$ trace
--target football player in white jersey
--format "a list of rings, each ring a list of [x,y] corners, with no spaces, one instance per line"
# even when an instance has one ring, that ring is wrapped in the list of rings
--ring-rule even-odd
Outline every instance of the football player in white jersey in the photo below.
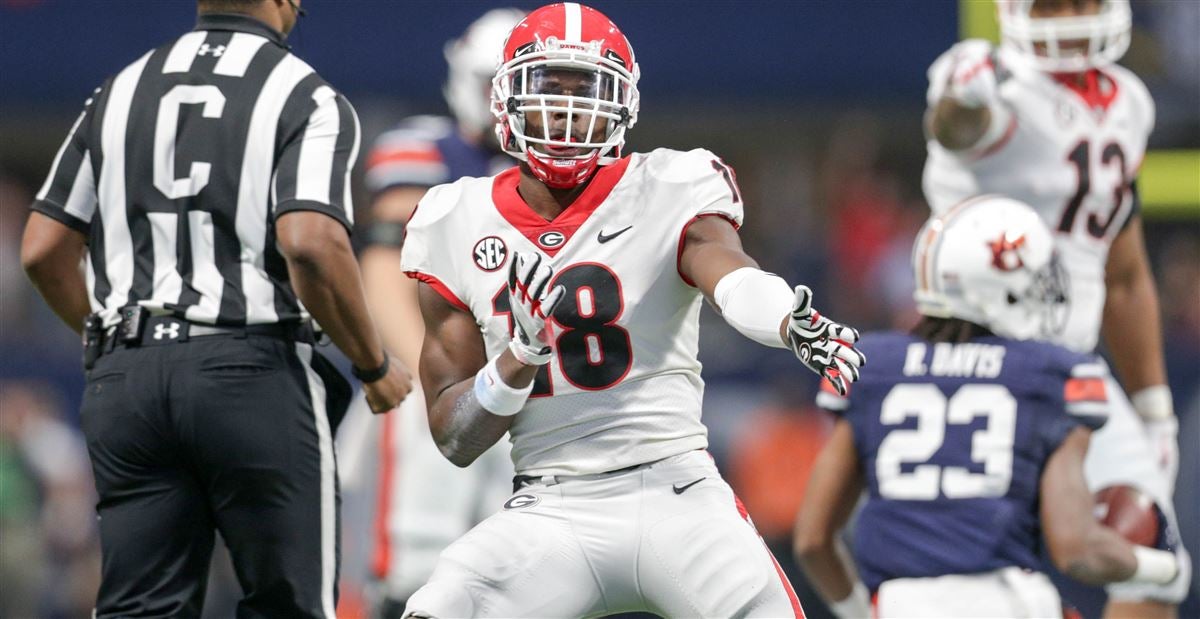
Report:
[[[501,144],[521,165],[493,177],[467,178],[429,190],[409,224],[403,251],[404,270],[421,283],[419,294],[426,330],[420,365],[432,432],[444,455],[465,466],[508,432],[512,438],[517,488],[501,509],[443,552],[430,581],[409,599],[406,617],[583,617],[642,610],[670,617],[801,617],[801,604],[706,451],[706,431],[700,420],[703,385],[696,351],[701,298],[708,298],[737,330],[764,345],[792,349],[805,364],[843,389],[856,378],[864,359],[853,346],[858,333],[814,312],[809,290],[762,271],[742,249],[736,230],[742,219],[742,199],[730,167],[706,150],[622,154],[623,135],[638,119],[638,69],[628,40],[607,17],[588,7],[566,2],[532,11],[510,34],[492,88]]]
[[[1152,497],[1171,523],[1164,535],[1177,537],[1172,497],[1178,459],[1177,424],[1166,382],[1157,296],[1144,243],[1136,179],[1154,121],[1154,104],[1141,80],[1115,62],[1127,49],[1132,31],[1129,0],[997,0],[1003,42],[998,48],[983,40],[961,41],[935,61],[929,71],[928,154],[924,175],[925,196],[936,214],[974,195],[1000,193],[1031,205],[1056,234],[1056,245],[1069,276],[1070,307],[1067,327],[1056,342],[1081,352],[1092,352],[1102,336],[1129,399],[1113,381],[1111,420],[1093,437],[1085,469],[1092,490],[1119,484],[1133,485]],[[1110,614],[1169,617],[1184,596],[1189,578],[1180,578],[1170,587],[1121,584],[1108,586]],[[1188,567],[1187,553],[1175,538],[1181,565]]]
[[[400,261],[403,226],[428,188],[466,176],[483,176],[511,166],[511,159],[495,145],[489,87],[507,35],[526,13],[513,8],[496,8],[476,19],[461,36],[446,43],[445,54],[449,71],[444,93],[454,119],[426,115],[410,118],[377,138],[366,163],[366,182],[373,195],[371,223],[366,234],[368,245],[362,255],[364,288],[386,343],[411,367],[417,367],[424,330],[417,302],[417,283],[403,276]],[[345,486],[366,482],[368,469],[374,469],[374,499],[371,507],[369,572],[375,583],[370,592],[375,615],[384,619],[401,616],[407,598],[427,580],[443,549],[504,503],[513,471],[507,441],[500,441],[466,469],[456,468],[442,456],[431,438],[423,399],[419,391],[402,404],[398,415],[372,416],[363,404],[351,412],[342,433],[339,456],[346,465],[342,479]]]

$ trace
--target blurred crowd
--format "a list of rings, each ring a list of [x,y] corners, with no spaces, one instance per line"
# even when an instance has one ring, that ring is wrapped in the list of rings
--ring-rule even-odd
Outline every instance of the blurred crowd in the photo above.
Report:
[[[748,205],[743,240],[765,269],[810,285],[828,312],[862,329],[906,328],[915,322],[909,253],[914,235],[929,212],[919,190],[924,152],[920,101],[859,109],[798,107],[785,102],[757,107],[754,114],[709,108],[690,110],[680,101],[668,117],[662,105],[647,105],[642,121],[629,138],[633,149],[706,146],[735,167]],[[77,419],[82,386],[78,340],[39,300],[19,267],[18,249],[27,207],[40,180],[25,171],[44,171],[71,119],[44,121],[45,141],[37,152],[4,153],[0,161],[0,583],[0,617],[81,617],[89,614],[99,574],[92,480]],[[817,383],[782,351],[767,350],[741,337],[706,309],[700,349],[708,386],[704,412],[713,454],[798,588],[812,616],[820,616],[815,595],[806,595],[790,552],[791,525],[799,506],[810,466],[832,424],[812,403]],[[1200,388],[1200,221],[1163,219],[1149,212],[1146,233],[1163,309],[1168,371],[1181,424],[1182,463],[1176,501],[1186,543],[1195,551],[1200,545]],[[1141,4],[1135,10],[1141,28],[1127,61],[1151,86],[1161,113],[1151,148],[1200,148],[1200,70],[1200,57],[1191,25],[1200,21],[1200,2]],[[415,110],[391,100],[357,101],[366,138]],[[361,612],[361,568],[350,551],[344,568],[342,616]],[[235,597],[235,581],[218,566],[207,615],[226,616]],[[343,533],[361,537],[363,524],[353,522],[354,506],[349,504]],[[1200,616],[1194,591],[1181,616]],[[359,191],[358,207],[367,206],[366,195]],[[6,126],[21,121],[6,116]]]

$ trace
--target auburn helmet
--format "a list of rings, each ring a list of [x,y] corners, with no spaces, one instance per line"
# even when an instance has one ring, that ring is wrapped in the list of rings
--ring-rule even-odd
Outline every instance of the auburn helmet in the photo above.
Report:
[[[918,311],[927,316],[962,319],[984,326],[997,335],[1015,339],[1054,339],[1065,327],[1068,300],[1065,272],[1059,263],[1052,234],[1034,210],[1026,204],[996,195],[984,195],[963,202],[941,215],[932,217],[918,234],[912,256],[916,287],[914,295]]]
[[[528,165],[535,176],[553,188],[571,188],[587,180],[596,168],[619,160],[626,130],[636,123],[639,100],[637,85],[639,70],[630,43],[613,22],[597,10],[575,3],[561,3],[544,6],[530,13],[514,27],[505,44],[501,64],[492,82],[492,111],[499,121],[495,130],[503,150]]]
[[[461,36],[445,44],[444,54],[448,64],[448,79],[443,89],[443,93],[460,126],[472,132],[482,133],[491,130],[496,121],[491,113],[489,86],[500,60],[503,43],[511,30],[524,16],[525,12],[512,8],[497,8],[489,11],[472,23]]]

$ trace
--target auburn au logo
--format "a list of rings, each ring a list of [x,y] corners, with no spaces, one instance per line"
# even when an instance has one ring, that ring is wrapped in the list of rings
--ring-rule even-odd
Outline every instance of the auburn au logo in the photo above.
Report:
[[[993,266],[1003,272],[1013,271],[1024,266],[1023,261],[1019,253],[1020,248],[1024,246],[1027,238],[1023,234],[1013,240],[1007,233],[1001,233],[1000,237],[987,243],[993,254]]]

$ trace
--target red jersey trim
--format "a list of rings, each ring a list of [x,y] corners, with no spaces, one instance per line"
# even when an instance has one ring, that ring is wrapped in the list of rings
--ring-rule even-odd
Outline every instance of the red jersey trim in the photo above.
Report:
[[[685,224],[681,230],[677,245],[677,257],[676,261],[677,271],[682,281],[690,287],[695,287],[695,283],[683,274],[681,268],[681,261],[685,243],[686,235],[692,224],[705,217],[719,217],[729,222],[736,230],[740,229],[740,225],[731,217],[726,213],[702,213],[694,217]]]
[[[471,313],[470,307],[461,300],[442,282],[434,276],[417,271],[405,271],[405,275],[412,279],[422,282],[428,285],[442,296],[447,301],[464,312]]]
[[[1087,401],[1094,402],[1108,402],[1105,380],[1101,378],[1070,378],[1064,384],[1064,400],[1068,403],[1074,403]]]
[[[1091,109],[1099,108],[1106,113],[1118,94],[1118,82],[1110,76],[1097,69],[1091,69],[1084,73],[1084,85],[1080,86],[1075,78],[1075,74],[1052,74],[1053,78],[1062,85],[1078,95]],[[1104,78],[1111,87],[1106,93],[1102,87],[1100,79]]]
[[[568,243],[575,233],[605,200],[623,176],[630,162],[628,156],[610,165],[601,166],[581,194],[554,219],[548,221],[533,211],[520,195],[517,188],[520,180],[520,168],[516,167],[506,170],[495,177],[492,190],[492,198],[497,210],[505,220],[546,254],[552,257]],[[563,240],[551,247],[539,243],[538,238],[549,232],[557,232],[563,236]]]

